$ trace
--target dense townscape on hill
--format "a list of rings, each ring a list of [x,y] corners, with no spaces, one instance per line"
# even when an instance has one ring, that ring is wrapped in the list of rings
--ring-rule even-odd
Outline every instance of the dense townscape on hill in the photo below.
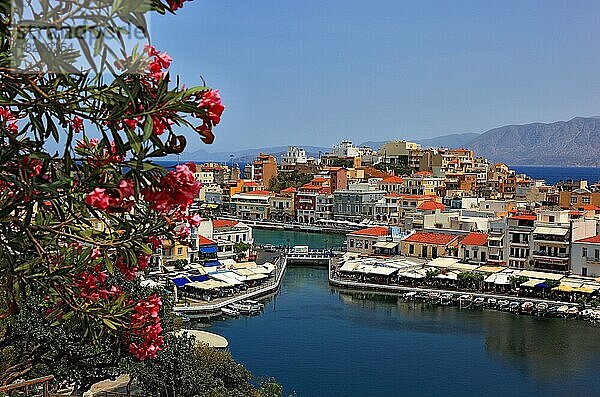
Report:
[[[192,231],[192,246],[165,246],[165,250],[154,258],[155,264],[172,264],[176,261],[199,262],[204,251],[215,266],[220,259],[230,259],[250,254],[253,224],[260,222],[283,225],[298,225],[315,230],[324,228],[354,231],[348,235],[346,250],[367,255],[400,255],[433,259],[439,256],[454,256],[470,263],[596,276],[600,275],[600,238],[598,234],[600,207],[600,185],[581,181],[563,181],[553,185],[518,174],[504,163],[492,163],[467,149],[424,148],[415,142],[399,141],[386,142],[377,150],[366,147],[356,147],[349,141],[344,141],[317,158],[307,156],[303,148],[291,147],[280,158],[263,153],[242,169],[226,164],[209,163],[198,165],[195,175],[202,185],[196,204],[197,210],[208,220]]]

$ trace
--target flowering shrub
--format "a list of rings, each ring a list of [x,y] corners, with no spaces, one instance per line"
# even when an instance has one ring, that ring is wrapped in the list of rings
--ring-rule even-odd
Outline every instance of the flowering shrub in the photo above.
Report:
[[[115,62],[110,78],[75,72],[67,66],[54,64],[63,72],[41,72],[32,65],[31,73],[19,72],[10,66],[9,48],[11,29],[8,3],[2,0],[0,35],[2,42],[0,62],[0,237],[3,247],[0,251],[0,320],[16,316],[30,297],[44,297],[46,318],[49,323],[85,328],[81,333],[92,341],[105,344],[109,334],[136,359],[142,360],[154,357],[163,345],[162,299],[155,294],[140,298],[132,280],[148,267],[154,250],[161,246],[163,239],[185,239],[189,231],[188,225],[197,226],[201,219],[187,211],[201,187],[194,177],[195,165],[186,164],[166,169],[154,163],[154,159],[183,151],[187,140],[175,130],[185,128],[196,131],[206,144],[214,140],[213,127],[220,123],[224,108],[218,91],[204,86],[185,88],[172,81],[168,70],[173,60],[168,54],[150,45]],[[152,10],[119,9],[121,19],[139,21],[144,12],[171,12],[181,8],[185,1],[151,2]],[[50,23],[61,16],[60,6],[42,22]],[[53,155],[48,149],[50,142],[61,149]],[[143,65],[141,73],[131,73],[134,65]],[[89,56],[83,52],[69,55],[75,59]],[[10,382],[14,376],[6,373],[0,381]],[[111,2],[105,2],[96,7],[111,7]]]

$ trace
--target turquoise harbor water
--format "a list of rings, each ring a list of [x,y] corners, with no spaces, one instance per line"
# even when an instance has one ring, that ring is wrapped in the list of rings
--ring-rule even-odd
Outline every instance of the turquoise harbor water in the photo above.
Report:
[[[273,376],[289,391],[294,391],[301,397],[325,396],[331,397],[400,396],[592,396],[600,394],[600,328],[584,322],[518,316],[506,313],[433,306],[405,302],[397,296],[339,290],[328,286],[326,268],[292,267],[287,270],[280,292],[268,302],[262,316],[214,321],[208,329],[229,339],[232,355],[258,376]],[[298,234],[292,244],[302,244],[318,235]]]

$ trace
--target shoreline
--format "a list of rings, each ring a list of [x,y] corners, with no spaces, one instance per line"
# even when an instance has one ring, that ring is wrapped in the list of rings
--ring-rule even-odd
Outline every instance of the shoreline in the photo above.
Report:
[[[221,309],[231,304],[247,299],[267,297],[277,292],[281,285],[287,266],[287,261],[285,257],[281,257],[276,260],[276,265],[281,264],[275,279],[274,282],[251,291],[246,291],[242,294],[226,298],[221,301],[214,303],[207,302],[204,304],[191,304],[187,306],[177,305],[173,307],[173,312],[184,314],[192,318],[199,317],[210,317],[214,315],[217,316],[222,314]]]
[[[515,296],[476,291],[458,290],[452,290],[424,287],[417,287],[358,282],[354,281],[337,279],[332,275],[332,261],[330,261],[328,267],[328,282],[330,286],[343,290],[351,292],[357,292],[364,291],[399,296],[413,292],[420,295],[416,295],[410,298],[415,300],[420,299],[424,303],[428,303],[437,305],[452,306],[452,303],[445,305],[437,301],[433,302],[428,300],[425,294],[450,294],[454,297],[463,295],[467,295],[471,298],[493,299],[500,301],[519,302],[519,306],[515,310],[505,307],[506,310],[496,307],[485,306],[485,303],[476,307],[502,312],[509,312],[513,314],[552,318],[567,318],[586,321],[590,322],[591,319],[585,319],[580,316],[581,311],[588,308],[576,302],[567,302],[541,298]],[[544,303],[549,307],[541,314],[538,310],[527,312],[523,311],[521,305],[526,302],[532,302],[533,304]],[[570,308],[576,307],[579,311],[573,316],[565,312],[564,316],[556,312],[550,313],[549,310],[551,306],[556,307],[566,306]],[[470,308],[472,301],[470,301],[469,305],[461,306],[463,308]],[[596,312],[600,313],[600,308],[595,308]],[[551,317],[547,314],[553,314]],[[596,323],[597,320],[591,322]]]

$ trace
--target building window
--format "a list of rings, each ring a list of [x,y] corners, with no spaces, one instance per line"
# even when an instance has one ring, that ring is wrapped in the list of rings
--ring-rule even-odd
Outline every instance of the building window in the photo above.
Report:
[[[587,270],[589,270],[585,267],[582,267],[582,271],[581,275],[583,276],[587,276]]]
[[[354,240],[352,239],[351,238],[349,244],[352,249],[354,246]]]
[[[582,251],[582,257],[587,257],[588,251],[587,253],[587,248],[583,248]]]
[[[415,248],[413,244],[410,244],[409,247],[409,254],[414,254],[414,248]]]
[[[184,254],[183,253],[183,248],[181,247],[180,246],[177,250],[177,254],[180,255]]]
[[[570,203],[572,204],[576,204],[577,202],[577,197],[575,196],[571,196],[570,199]]]
[[[590,204],[591,200],[590,202],[590,196],[582,196],[581,200],[582,204]]]

